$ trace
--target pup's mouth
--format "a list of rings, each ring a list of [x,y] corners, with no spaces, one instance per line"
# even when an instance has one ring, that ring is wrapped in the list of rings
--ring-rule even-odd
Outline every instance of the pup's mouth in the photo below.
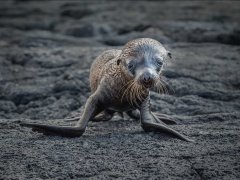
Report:
[[[154,80],[150,80],[148,81],[141,81],[139,82],[141,86],[142,86],[148,89],[153,87],[155,83]]]

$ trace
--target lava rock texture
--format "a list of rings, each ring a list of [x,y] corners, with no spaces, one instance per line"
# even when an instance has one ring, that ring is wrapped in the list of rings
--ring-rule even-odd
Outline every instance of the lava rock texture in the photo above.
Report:
[[[0,179],[153,179],[240,179],[240,35],[240,1],[112,1],[98,1],[54,0],[44,1],[16,0],[0,1]],[[75,116],[79,114],[90,93],[89,82],[89,68],[94,58],[106,49],[121,48],[127,41],[142,37],[150,37],[160,41],[173,53],[173,59],[165,69],[164,75],[169,86],[169,94],[163,94],[151,93],[153,110],[170,115],[177,120],[178,124],[171,127],[196,140],[195,143],[184,142],[163,133],[156,134],[143,132],[139,123],[131,119],[117,116],[109,122],[90,122],[85,134],[79,138],[68,138],[44,136],[33,132],[29,129],[20,127],[18,122],[22,120],[30,122],[65,125],[70,125],[75,123],[58,119]]]

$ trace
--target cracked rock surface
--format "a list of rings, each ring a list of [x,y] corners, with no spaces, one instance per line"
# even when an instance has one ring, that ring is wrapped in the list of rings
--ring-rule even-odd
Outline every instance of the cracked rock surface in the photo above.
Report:
[[[236,1],[184,1],[180,3],[173,1],[118,1],[94,2],[82,1],[54,0],[48,1],[11,0],[0,2],[0,153],[0,179],[159,179],[240,179],[240,35],[240,3]],[[165,80],[168,84],[169,94],[163,94],[151,93],[152,110],[172,116],[179,123],[171,127],[196,140],[196,143],[188,143],[169,136],[163,133],[156,134],[143,132],[139,123],[127,117],[123,118],[116,115],[113,120],[106,122],[90,122],[85,134],[79,138],[50,137],[35,133],[28,129],[19,126],[19,121],[64,125],[74,125],[73,121],[64,121],[60,119],[78,115],[90,94],[89,81],[89,68],[94,59],[104,50],[116,48],[120,49],[127,41],[142,37],[148,37],[160,40],[173,55],[173,59],[165,68],[164,72]]]

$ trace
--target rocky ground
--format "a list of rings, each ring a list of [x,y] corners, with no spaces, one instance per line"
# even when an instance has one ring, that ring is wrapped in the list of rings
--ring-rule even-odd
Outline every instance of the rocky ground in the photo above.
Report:
[[[0,179],[155,179],[240,179],[240,62],[240,1],[180,1],[117,1],[111,2],[54,0],[50,1],[9,0],[0,2]],[[128,41],[140,37],[149,37],[161,41],[172,53],[174,58],[165,69],[165,77],[169,87],[170,94],[160,95],[152,91],[152,106],[153,110],[170,115],[176,119],[179,124],[171,126],[177,130],[196,140],[195,144],[182,141],[164,134],[144,133],[139,123],[127,117],[123,118],[116,116],[113,121],[97,123],[90,122],[86,133],[80,138],[47,137],[33,132],[26,128],[21,128],[18,123],[21,120],[41,123],[56,124],[75,124],[71,122],[56,119],[75,116],[78,114],[90,93],[88,76],[91,63],[98,54],[107,49],[120,48]]]

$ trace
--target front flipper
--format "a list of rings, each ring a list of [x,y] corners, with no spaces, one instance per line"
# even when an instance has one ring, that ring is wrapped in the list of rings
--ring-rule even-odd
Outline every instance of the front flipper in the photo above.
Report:
[[[165,123],[160,120],[154,115],[152,113],[150,110],[150,98],[148,95],[148,98],[142,103],[140,111],[141,117],[141,124],[144,131],[149,132],[151,131],[156,132],[163,132],[168,133],[177,137],[180,139],[190,142],[194,142],[194,141],[183,135],[171,128],[166,125]]]
[[[149,121],[148,123],[147,121],[142,123],[142,128],[143,128],[145,132],[163,132],[171,134],[179,138],[180,139],[184,140],[188,142],[194,142],[194,140],[189,139],[189,138],[184,135],[183,135],[169,127],[166,126],[166,125],[154,122]]]
[[[66,137],[80,137],[84,132],[86,130],[79,127],[62,126],[58,126],[44,125],[40,124],[26,123],[23,122],[19,124],[22,126],[32,128],[32,131],[37,131],[35,132],[43,133],[45,135],[59,136]]]
[[[165,123],[170,125],[177,124],[176,121],[175,121],[170,117],[167,115],[154,112],[154,114],[152,111],[152,114],[157,122],[160,122],[161,121]]]
[[[37,132],[42,133],[46,135],[50,135],[66,137],[77,137],[81,136],[84,132],[86,128],[89,121],[90,120],[97,114],[100,112],[101,112],[102,108],[98,106],[98,102],[99,96],[96,91],[95,94],[91,95],[88,99],[86,103],[84,111],[81,117],[77,123],[76,126],[72,127],[68,126],[55,126],[38,124],[26,123],[20,123],[21,126],[32,128],[32,130]]]

